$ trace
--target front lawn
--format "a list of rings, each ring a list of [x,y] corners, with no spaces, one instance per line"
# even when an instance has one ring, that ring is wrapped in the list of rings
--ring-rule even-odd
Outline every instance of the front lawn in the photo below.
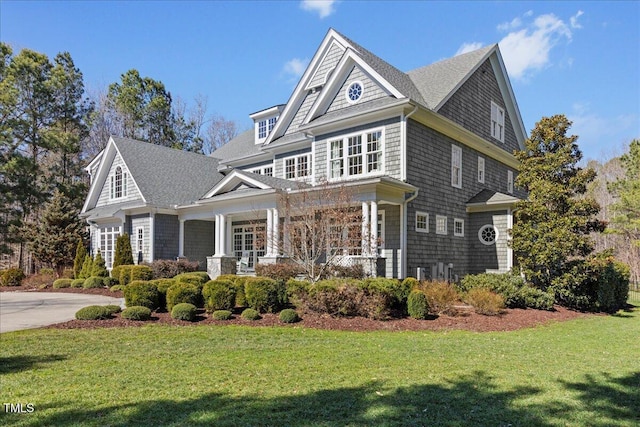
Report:
[[[285,327],[197,326],[180,327],[153,325],[141,328],[64,330],[31,330],[0,335],[0,394],[2,403],[32,403],[34,412],[19,414],[0,412],[0,425],[41,426],[171,425],[200,426],[438,426],[561,426],[632,426],[640,424],[640,309],[611,316],[595,316],[512,332],[347,332]]]

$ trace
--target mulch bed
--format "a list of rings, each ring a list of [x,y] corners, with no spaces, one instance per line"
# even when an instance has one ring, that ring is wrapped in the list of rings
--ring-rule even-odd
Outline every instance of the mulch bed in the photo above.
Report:
[[[234,318],[226,321],[217,321],[201,311],[196,322],[189,322],[172,319],[169,313],[163,312],[153,313],[151,321],[133,321],[124,319],[117,315],[111,319],[95,321],[74,320],[49,326],[54,329],[80,329],[145,326],[155,324],[187,326],[206,325],[235,325],[273,327],[304,327],[329,330],[362,331],[384,330],[389,331],[421,331],[464,330],[477,332],[498,331],[509,331],[534,327],[552,322],[556,322],[594,315],[575,311],[558,306],[552,311],[525,309],[506,309],[503,314],[496,316],[488,316],[475,313],[471,307],[461,306],[455,316],[443,315],[427,320],[420,320],[405,318],[380,321],[360,317],[340,318],[314,313],[301,313],[302,320],[294,324],[282,324],[276,314],[263,314],[261,320],[251,321],[241,318],[239,312],[234,314]],[[0,287],[0,292],[15,291],[82,293],[122,298],[122,292],[112,292],[107,289],[80,289],[76,288],[56,289],[36,289],[26,286],[18,287]]]

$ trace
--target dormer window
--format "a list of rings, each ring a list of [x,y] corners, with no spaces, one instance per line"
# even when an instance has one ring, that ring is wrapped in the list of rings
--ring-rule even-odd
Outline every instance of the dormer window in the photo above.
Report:
[[[267,134],[267,124],[266,120],[263,120],[259,122],[258,127],[258,138],[262,139],[266,138]]]
[[[255,144],[261,144],[266,140],[275,127],[280,114],[284,108],[284,104],[254,113],[249,116],[254,120],[255,136]]]

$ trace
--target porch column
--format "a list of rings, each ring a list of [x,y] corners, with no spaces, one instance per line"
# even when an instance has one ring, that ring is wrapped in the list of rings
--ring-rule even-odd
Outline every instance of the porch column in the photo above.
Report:
[[[371,239],[370,241],[371,249],[370,256],[377,256],[378,238],[378,207],[376,201],[371,201],[371,213],[370,228],[370,232]]]
[[[364,256],[368,255],[370,247],[369,236],[369,206],[368,202],[362,202],[362,229],[361,233],[362,255]]]
[[[219,229],[219,239],[218,237],[219,250],[218,254],[222,256],[226,256],[226,230],[227,232],[226,225],[226,215],[220,213],[218,216],[220,222]]]
[[[216,256],[220,254],[220,244],[219,240],[220,232],[220,223],[219,214],[215,214],[214,231],[214,256]]]
[[[149,258],[148,262],[153,262],[155,258],[154,257],[155,235],[155,213],[151,212],[153,213],[150,213],[149,224]]]
[[[272,252],[274,256],[279,255],[279,216],[277,208],[273,208],[272,213],[273,218],[272,221]]]
[[[266,233],[265,237],[266,241],[266,256],[273,256],[273,217],[271,209],[266,209]]]
[[[179,240],[178,257],[184,257],[184,226],[185,220],[180,218],[179,223]]]

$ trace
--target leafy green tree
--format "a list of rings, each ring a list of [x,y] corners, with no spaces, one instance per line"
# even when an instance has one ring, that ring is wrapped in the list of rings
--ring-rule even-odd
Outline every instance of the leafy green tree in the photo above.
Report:
[[[528,192],[528,198],[517,203],[514,213],[514,223],[511,243],[517,263],[527,279],[538,288],[545,289],[551,285],[553,279],[567,271],[568,260],[587,256],[594,250],[590,232],[604,230],[604,224],[595,218],[600,208],[594,199],[584,196],[587,186],[595,177],[593,169],[583,169],[577,165],[583,156],[576,143],[578,136],[566,136],[572,123],[563,115],[541,118],[525,142],[526,150],[515,153],[522,166],[514,184]]]
[[[87,254],[87,251],[83,239],[78,239],[78,243],[76,248],[76,252],[74,260],[74,278],[80,278],[80,272],[81,272],[84,260]]]
[[[134,264],[133,256],[130,241],[129,235],[125,233],[117,237],[114,257],[113,268],[122,265],[130,265]]]
[[[93,264],[90,276],[99,277],[107,277],[109,276],[104,259],[103,258],[99,250],[93,261]]]
[[[88,253],[85,257],[82,268],[80,274],[78,278],[83,279],[85,279],[91,276],[92,271],[93,267],[93,260],[92,258]]]
[[[50,202],[45,205],[41,220],[35,223],[28,223],[23,229],[23,234],[27,237],[29,248],[36,259],[52,266],[56,271],[57,275],[61,278],[65,267],[71,264],[75,250],[75,243],[84,236],[84,225],[78,216],[78,212],[73,206],[72,201],[57,189]]]
[[[624,235],[633,242],[634,245],[640,247],[640,140],[636,139],[631,142],[628,153],[624,154],[621,158],[622,165],[625,171],[625,176],[610,184],[609,189],[618,199],[611,207],[614,213],[611,225],[614,231]]]

